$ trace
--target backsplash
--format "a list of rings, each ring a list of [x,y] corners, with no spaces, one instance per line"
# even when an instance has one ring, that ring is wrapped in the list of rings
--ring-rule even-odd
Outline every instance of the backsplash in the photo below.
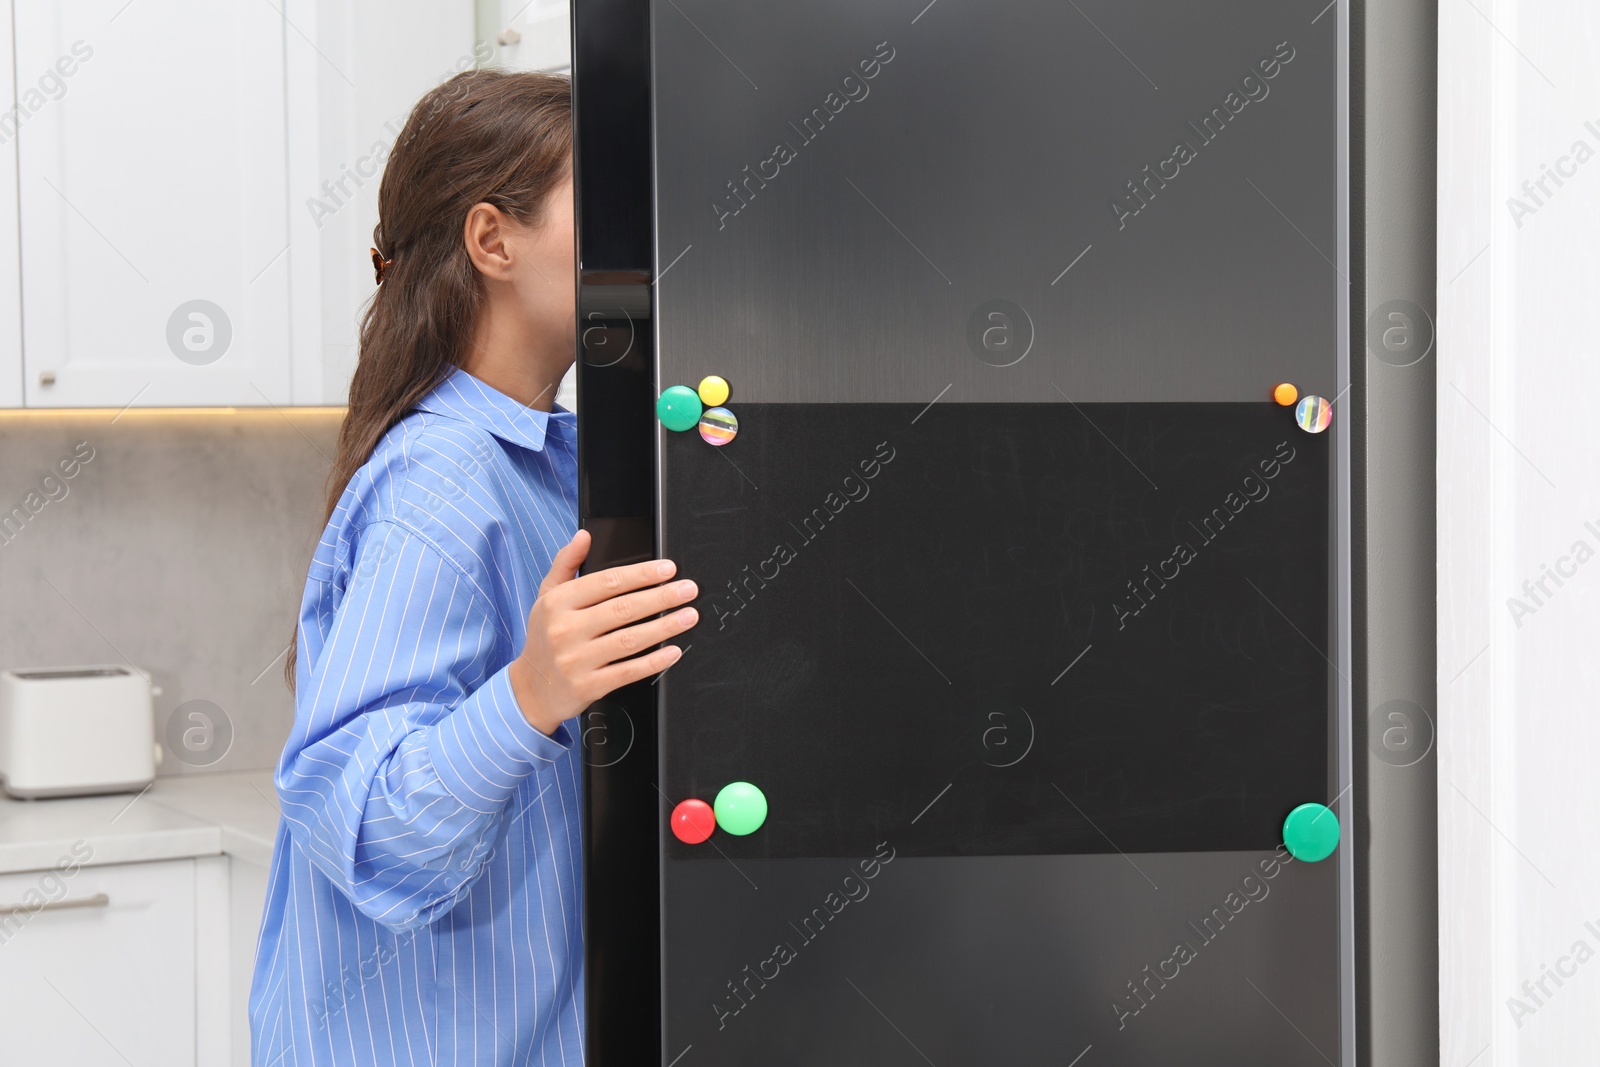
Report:
[[[0,412],[0,583],[6,610],[0,613],[0,668],[127,662],[152,674],[157,738],[168,741],[162,775],[273,767],[292,723],[292,703],[281,674],[321,513],[324,486],[342,412],[334,409],[247,409],[234,412],[152,412]]]

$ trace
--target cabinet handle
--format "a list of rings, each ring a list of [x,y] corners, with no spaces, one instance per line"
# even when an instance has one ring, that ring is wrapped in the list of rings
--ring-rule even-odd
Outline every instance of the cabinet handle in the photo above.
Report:
[[[23,905],[0,905],[0,914],[13,915],[46,911],[109,906],[109,896],[102,892],[86,898],[48,902],[38,907]]]

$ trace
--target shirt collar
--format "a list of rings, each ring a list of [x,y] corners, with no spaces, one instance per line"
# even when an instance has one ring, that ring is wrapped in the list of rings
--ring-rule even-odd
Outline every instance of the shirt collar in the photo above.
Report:
[[[416,409],[458,419],[485,430],[503,440],[537,452],[543,449],[551,414],[528,407],[495,389],[457,367],[416,404]],[[567,414],[561,409],[557,409],[557,417]]]

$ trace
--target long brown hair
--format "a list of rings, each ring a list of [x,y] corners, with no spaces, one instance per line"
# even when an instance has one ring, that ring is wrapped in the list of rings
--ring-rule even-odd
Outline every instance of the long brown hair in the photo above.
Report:
[[[362,319],[357,362],[327,488],[322,526],[326,525],[352,477],[371,456],[379,441],[454,367],[464,362],[484,297],[482,282],[464,247],[463,226],[472,206],[487,202],[522,224],[538,224],[546,196],[562,182],[570,167],[572,116],[570,83],[566,76],[484,69],[459,73],[424,95],[414,107],[387,160],[379,191],[379,218],[372,240],[383,263],[381,281]],[[296,642],[291,642],[284,674],[292,691],[295,678]]]

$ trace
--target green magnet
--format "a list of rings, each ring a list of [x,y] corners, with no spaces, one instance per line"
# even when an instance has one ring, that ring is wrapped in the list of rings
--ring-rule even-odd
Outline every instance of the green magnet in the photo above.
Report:
[[[733,782],[724,787],[715,798],[714,809],[717,825],[728,833],[739,836],[751,834],[761,827],[765,820],[768,810],[766,798],[760,789],[747,782]]]
[[[657,402],[656,411],[660,422],[670,431],[685,431],[697,426],[704,408],[696,390],[683,386],[672,386],[663,391]]]
[[[1286,847],[1296,859],[1307,862],[1319,862],[1334,852],[1339,842],[1340,832],[1338,817],[1331,809],[1319,803],[1311,802],[1302,804],[1293,809],[1283,823],[1283,837]]]

